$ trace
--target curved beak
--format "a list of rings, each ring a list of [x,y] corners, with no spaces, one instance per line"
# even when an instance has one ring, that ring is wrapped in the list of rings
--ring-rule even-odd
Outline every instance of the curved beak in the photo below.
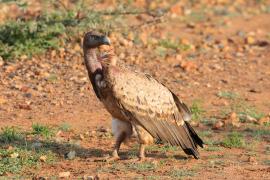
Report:
[[[110,41],[108,37],[107,36],[103,36],[102,39],[102,44],[106,45],[110,45]]]

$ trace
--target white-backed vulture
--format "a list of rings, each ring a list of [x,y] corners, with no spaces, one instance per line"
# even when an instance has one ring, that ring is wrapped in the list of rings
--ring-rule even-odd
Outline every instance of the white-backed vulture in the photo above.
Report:
[[[117,65],[117,58],[111,50],[101,57],[97,57],[96,52],[97,48],[103,45],[110,45],[109,38],[94,32],[89,32],[84,35],[83,45],[85,65],[91,82],[96,95],[104,105],[113,118],[112,130],[116,138],[116,141],[113,153],[113,158],[119,159],[118,153],[120,146],[123,141],[131,136],[133,127],[137,132],[140,145],[139,157],[143,159],[145,156],[145,145],[153,143],[153,138],[157,138],[174,146],[180,146],[186,154],[193,155],[197,160],[199,157],[199,153],[197,149],[197,145],[203,147],[203,142],[187,121],[191,119],[191,114],[188,108],[172,91],[149,75],[142,73],[133,71],[123,66]]]

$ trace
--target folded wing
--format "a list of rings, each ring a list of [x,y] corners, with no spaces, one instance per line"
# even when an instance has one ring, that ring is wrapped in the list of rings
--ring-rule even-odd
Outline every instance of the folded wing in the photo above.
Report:
[[[192,155],[196,158],[199,158],[199,154],[197,150],[197,144],[202,147],[203,143],[192,127],[185,120],[190,120],[190,112],[186,105],[181,101],[168,88],[161,84],[149,75],[125,71],[114,76],[114,82],[113,92],[119,107],[123,115],[132,122],[140,124],[143,127],[154,137],[171,144],[181,146],[185,153]]]

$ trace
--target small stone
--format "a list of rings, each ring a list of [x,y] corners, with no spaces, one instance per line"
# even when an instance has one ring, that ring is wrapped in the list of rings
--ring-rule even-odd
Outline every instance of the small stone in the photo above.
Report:
[[[191,126],[196,127],[198,127],[199,123],[194,121],[192,121],[190,122]]]
[[[187,62],[183,62],[179,65],[186,71],[189,72],[193,71],[197,69],[197,66],[194,62],[190,61],[185,61]]]
[[[82,135],[84,134],[80,134],[79,136],[80,140],[84,140],[86,138]]]
[[[250,123],[254,123],[258,121],[254,118],[248,115],[245,116],[245,121]]]
[[[41,156],[40,156],[39,160],[42,162],[46,162],[47,158],[47,156],[43,155]]]
[[[15,152],[9,155],[11,156],[9,157],[13,158],[17,158],[19,155],[19,154]]]
[[[82,48],[81,47],[79,44],[75,44],[74,49],[75,51],[80,52]]]
[[[245,39],[245,42],[250,45],[254,44],[255,43],[255,39],[253,37],[249,36]]]
[[[129,32],[128,36],[127,34],[127,39],[131,41],[135,40],[134,39],[134,33],[133,32]]]
[[[56,56],[56,50],[52,50],[50,54],[52,59],[53,58]]]
[[[229,126],[229,124],[235,127],[240,127],[240,122],[239,124],[240,121],[238,115],[234,112],[233,111],[225,122],[225,124],[228,124]]]
[[[0,67],[4,65],[4,61],[2,57],[0,55]]]
[[[252,164],[258,164],[257,160],[255,159],[257,158],[250,156],[252,157],[249,157],[247,161]]]
[[[239,31],[235,34],[237,34],[237,36],[243,37],[247,34],[243,31]]]
[[[65,158],[71,160],[75,159],[76,155],[76,152],[75,151],[72,151],[68,152],[66,155],[65,153]]]
[[[6,98],[2,97],[0,97],[0,105],[3,104],[5,104],[7,102]]]
[[[224,126],[224,123],[222,121],[218,121],[213,125],[213,129],[219,130],[220,129]]]
[[[196,26],[196,24],[192,22],[188,22],[190,23],[187,23],[187,28],[189,28],[194,29]]]
[[[18,105],[19,109],[30,110],[31,110],[31,107],[27,104],[20,104]]]
[[[126,57],[124,53],[120,53],[119,57],[120,59],[124,59]]]
[[[62,136],[63,133],[60,129],[56,134],[56,136]]]
[[[239,52],[238,52],[234,55],[237,57],[243,57],[245,55],[243,53]]]
[[[27,55],[23,55],[19,58],[22,60],[25,60],[29,57]]]
[[[38,142],[36,142],[32,144],[31,147],[32,149],[36,149],[42,147],[42,143]]]
[[[13,150],[14,149],[13,146],[9,146],[8,145],[7,150]]]
[[[70,177],[71,173],[68,171],[66,172],[60,172],[58,177],[61,178],[66,178]]]
[[[83,180],[94,180],[96,178],[93,176],[84,175],[83,178]]]
[[[267,123],[270,123],[270,117],[263,117],[257,121],[258,124],[263,125]]]
[[[100,132],[104,132],[105,133],[109,131],[110,130],[104,127],[101,127],[97,130]]]

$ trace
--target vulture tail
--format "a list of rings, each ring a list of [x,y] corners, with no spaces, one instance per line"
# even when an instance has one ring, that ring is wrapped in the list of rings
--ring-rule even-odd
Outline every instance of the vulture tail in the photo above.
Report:
[[[203,143],[202,141],[198,136],[194,130],[188,123],[189,122],[185,122],[185,124],[177,127],[177,132],[175,133],[177,137],[177,141],[178,141],[177,145],[180,145],[184,152],[188,155],[192,155],[195,159],[199,159],[200,157],[200,155],[198,151],[197,146],[198,144],[201,148]],[[170,144],[174,145],[171,143],[170,143]]]
[[[190,124],[186,121],[185,122],[185,123],[189,131],[189,133],[195,143],[196,144],[200,146],[202,148],[203,148],[203,144],[204,144],[202,140],[197,134]]]

